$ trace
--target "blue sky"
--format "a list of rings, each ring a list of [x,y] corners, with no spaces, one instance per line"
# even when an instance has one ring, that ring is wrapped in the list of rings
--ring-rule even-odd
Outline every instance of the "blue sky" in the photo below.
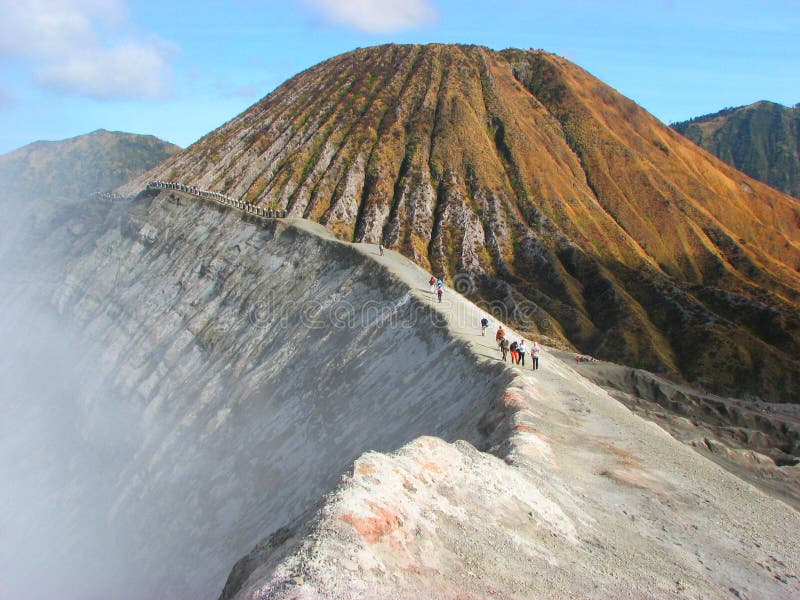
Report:
[[[0,0],[0,154],[39,139],[64,139],[100,128],[152,134],[185,147],[236,115],[300,70],[352,48],[387,43],[474,43],[496,48],[544,48],[576,62],[668,123],[765,98],[790,106],[800,101],[800,0],[723,1],[647,0],[574,0],[473,2],[469,0],[231,0],[227,2],[113,0]]]

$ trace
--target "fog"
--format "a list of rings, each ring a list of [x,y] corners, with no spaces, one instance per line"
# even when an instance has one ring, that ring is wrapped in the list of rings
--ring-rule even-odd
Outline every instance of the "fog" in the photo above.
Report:
[[[3,542],[0,547],[0,586],[3,598],[47,598],[58,597],[91,598],[130,597],[111,586],[126,569],[125,549],[131,536],[119,528],[111,530],[105,516],[112,500],[113,478],[134,447],[132,432],[125,427],[130,420],[121,409],[117,414],[86,413],[90,397],[110,394],[93,377],[89,367],[96,353],[67,333],[53,316],[23,305],[4,310],[0,319],[0,388],[2,392],[0,399],[0,476],[4,490],[0,499],[0,526]]]
[[[431,321],[434,312],[410,299],[406,289],[353,249],[294,229],[269,227],[230,211],[191,202],[175,205],[158,198],[50,206],[44,213],[13,215],[22,225],[6,229],[23,235],[2,237],[2,272],[0,276],[0,524],[0,598],[217,598],[234,563],[267,535],[310,511],[365,450],[393,450],[424,433],[478,442],[477,423],[506,376],[487,367],[465,370],[466,353]],[[438,372],[437,386],[418,374]],[[371,307],[356,318],[354,307]]]
[[[62,317],[46,302],[59,280],[59,266],[53,249],[40,248],[31,252],[40,232],[56,226],[56,221],[75,212],[65,204],[52,213],[37,215],[19,200],[3,204],[5,226],[0,241],[0,303],[0,490],[0,597],[5,598],[133,598],[117,585],[127,578],[130,533],[118,527],[110,528],[106,516],[113,497],[113,478],[137,446],[140,433],[130,424],[135,423],[124,401],[116,403],[113,411],[95,399],[114,396],[99,378],[99,371],[92,368],[103,350],[69,328]]]

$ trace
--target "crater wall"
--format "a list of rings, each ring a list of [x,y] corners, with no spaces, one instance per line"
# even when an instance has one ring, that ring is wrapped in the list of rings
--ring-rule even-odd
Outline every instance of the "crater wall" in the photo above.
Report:
[[[500,365],[478,364],[462,343],[451,337],[432,309],[410,295],[408,287],[356,248],[284,223],[256,221],[230,210],[186,199],[178,206],[164,196],[95,203],[35,219],[35,243],[7,259],[3,275],[4,379],[14,392],[3,396],[2,478],[24,483],[4,494],[2,524],[20,548],[2,559],[6,592],[42,598],[59,590],[64,597],[167,598],[208,598],[217,597],[233,564],[262,538],[311,509],[365,450],[392,451],[423,434],[482,445],[478,421],[509,380]],[[40,380],[58,374],[44,391]]]

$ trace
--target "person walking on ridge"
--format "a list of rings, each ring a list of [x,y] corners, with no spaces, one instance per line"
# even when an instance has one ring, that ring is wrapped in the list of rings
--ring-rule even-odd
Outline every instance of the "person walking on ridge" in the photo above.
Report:
[[[384,249],[382,243],[378,243],[380,244],[378,246],[380,255],[383,256],[384,254]]]
[[[502,326],[501,324],[498,328],[496,335],[496,343],[498,343],[499,344],[502,339],[505,339],[506,335],[505,331]]]
[[[436,285],[437,279],[433,276],[430,277],[429,284],[431,289],[431,293],[434,294],[435,292]]]
[[[518,356],[518,363],[525,367],[525,356],[528,350],[523,340],[521,340],[517,346]]]
[[[509,348],[509,344],[508,340],[503,336],[499,341],[499,346],[501,351],[502,359],[505,363],[507,359],[507,355]]]
[[[531,350],[532,366],[533,370],[538,370],[539,366],[539,355],[541,349],[538,342],[534,341],[532,345]]]
[[[442,301],[443,290],[440,286],[437,290],[438,302],[441,303]]]
[[[509,346],[511,361],[512,364],[518,364],[519,359],[518,352],[518,342],[514,341]]]
[[[488,319],[484,316],[481,320],[481,332],[482,336],[485,336],[485,333],[489,325],[489,323]]]

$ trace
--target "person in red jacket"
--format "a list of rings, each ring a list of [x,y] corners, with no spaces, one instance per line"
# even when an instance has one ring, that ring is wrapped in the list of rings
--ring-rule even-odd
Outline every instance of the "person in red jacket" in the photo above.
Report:
[[[511,364],[518,364],[519,360],[519,356],[517,348],[518,348],[518,342],[515,341],[511,343],[509,347],[511,360]]]

